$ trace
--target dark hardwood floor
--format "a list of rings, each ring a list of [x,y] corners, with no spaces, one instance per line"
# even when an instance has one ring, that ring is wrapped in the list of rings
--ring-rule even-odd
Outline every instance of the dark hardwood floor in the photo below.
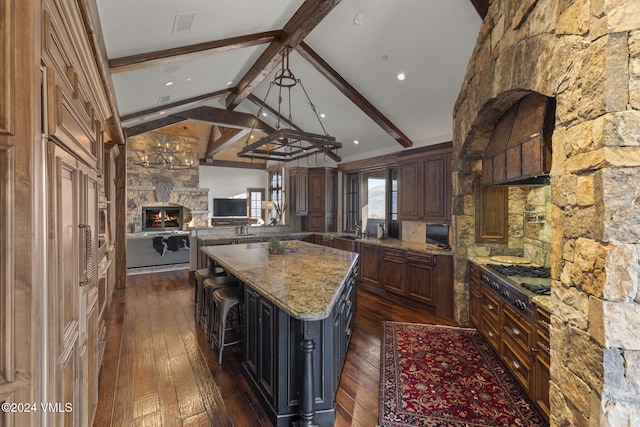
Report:
[[[241,373],[242,344],[225,349],[223,364],[218,366],[217,359],[194,318],[193,283],[186,270],[128,276],[128,289],[116,291],[107,316],[108,339],[99,380],[99,401],[94,426],[217,426],[252,427],[272,425]],[[438,318],[420,305],[388,296],[381,296],[361,286],[358,292],[358,309],[355,326],[337,395],[336,426],[372,427],[377,425],[382,321],[386,320],[454,325],[453,320]]]

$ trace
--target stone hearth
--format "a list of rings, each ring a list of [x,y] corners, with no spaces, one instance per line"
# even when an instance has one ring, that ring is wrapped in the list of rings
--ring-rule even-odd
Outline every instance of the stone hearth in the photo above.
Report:
[[[140,230],[142,226],[142,206],[158,206],[175,205],[184,207],[184,225],[193,220],[194,226],[208,226],[208,189],[199,188],[199,174],[197,166],[191,169],[179,170],[147,168],[135,165],[134,160],[148,153],[149,137],[144,134],[128,138],[127,146],[127,223],[130,231]],[[182,138],[180,142],[195,150],[198,140]]]
[[[454,224],[457,231],[455,287],[456,319],[463,324],[468,322],[468,279],[466,275],[466,257],[484,251],[505,250],[474,244],[473,176],[482,170],[481,158],[497,119],[518,100],[532,91],[556,98],[556,124],[552,139],[553,153],[551,176],[549,217],[550,225],[550,264],[552,273],[551,360],[551,424],[555,426],[636,426],[640,417],[640,229],[640,37],[640,1],[606,0],[502,0],[492,2],[481,29],[454,112]]]

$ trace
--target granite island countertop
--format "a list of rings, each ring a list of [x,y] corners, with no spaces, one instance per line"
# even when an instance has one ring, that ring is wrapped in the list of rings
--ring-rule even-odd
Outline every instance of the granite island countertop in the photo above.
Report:
[[[268,254],[268,243],[249,243],[233,245],[203,246],[201,250],[234,275],[293,317],[300,320],[319,320],[327,318],[330,314],[350,272],[357,264],[358,254],[299,241],[294,251],[287,250],[284,254]]]
[[[197,238],[202,245],[213,244],[217,241],[235,240],[239,243],[246,239],[262,238],[267,239],[271,237],[294,239],[301,239],[310,235],[318,235],[329,238],[343,238],[356,241],[362,244],[369,244],[392,249],[407,250],[437,255],[453,255],[452,250],[440,248],[433,244],[407,241],[393,238],[384,238],[380,239],[373,237],[361,237],[355,238],[353,234],[342,232],[261,232],[263,233],[240,234],[233,233],[204,236]]]

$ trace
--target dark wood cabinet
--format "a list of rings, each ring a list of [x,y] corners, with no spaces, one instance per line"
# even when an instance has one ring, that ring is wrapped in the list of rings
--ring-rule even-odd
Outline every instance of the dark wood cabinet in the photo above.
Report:
[[[407,252],[407,262],[405,272],[406,286],[408,295],[413,297],[435,308],[436,304],[434,272],[435,257],[431,255],[424,255],[412,252]]]
[[[487,186],[483,185],[483,177],[479,174],[475,180],[475,220],[476,242],[483,243],[508,243],[508,187],[494,186]]]
[[[360,248],[360,280],[364,283],[378,287],[381,285],[381,271],[380,267],[381,263],[381,249],[379,246],[375,245],[361,243]]]
[[[499,296],[482,281],[480,268],[473,263],[469,263],[468,271],[469,275],[469,316],[471,325],[476,326],[508,368],[511,373],[518,381],[548,419],[550,414],[549,403],[550,360],[549,341],[549,313],[541,307],[536,307],[535,322],[524,317],[508,304],[502,302]]]
[[[289,169],[290,183],[290,203],[294,210],[296,215],[301,216],[308,215],[309,211],[308,196],[308,168],[294,167]]]
[[[398,163],[398,216],[400,220],[424,221],[438,223],[451,223],[451,156],[450,145],[445,151],[439,150],[420,158],[402,161]]]
[[[404,273],[405,269],[406,254],[405,251],[394,249],[387,249],[383,249],[382,262],[382,285],[385,290],[405,295],[406,294]]]
[[[300,176],[306,176],[306,200],[308,209],[306,215],[302,216],[302,231],[313,232],[335,232],[337,229],[337,170],[334,168],[324,168],[308,168],[305,175],[299,171],[297,186],[294,192],[297,194],[303,190],[304,180],[300,180]],[[296,195],[296,201],[302,198]]]
[[[540,307],[536,308],[536,329],[534,353],[534,378],[532,386],[532,397],[544,414],[549,418],[550,414],[549,392],[550,376],[550,343],[549,334],[550,316],[548,312]]]
[[[356,252],[356,241],[349,239],[345,238],[335,237],[333,240],[333,248],[338,249],[339,249],[351,252]]]

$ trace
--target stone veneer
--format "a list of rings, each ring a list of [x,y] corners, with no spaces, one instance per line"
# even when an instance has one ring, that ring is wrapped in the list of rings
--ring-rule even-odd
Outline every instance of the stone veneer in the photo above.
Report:
[[[640,423],[640,160],[640,0],[502,0],[492,2],[481,29],[454,112],[454,168],[453,185],[456,238],[455,291],[456,319],[463,324],[468,322],[468,279],[466,273],[467,256],[507,250],[503,247],[476,245],[474,239],[473,176],[481,170],[481,158],[495,122],[509,107],[531,91],[556,98],[556,123],[552,141],[553,153],[548,214],[552,284],[551,349],[551,424],[555,426],[634,426]]]
[[[149,147],[153,142],[153,135],[147,134],[127,138],[127,223],[131,233],[142,228],[142,206],[180,205],[184,207],[183,218],[185,226],[193,219],[193,225],[200,227],[208,225],[208,189],[199,188],[199,172],[197,164],[193,169],[179,170],[147,168],[135,164],[136,160],[145,155],[150,154]],[[185,144],[193,151],[197,151],[197,139],[184,137],[180,139],[180,144]],[[163,135],[163,140],[170,142],[177,142],[177,138],[169,135]]]

